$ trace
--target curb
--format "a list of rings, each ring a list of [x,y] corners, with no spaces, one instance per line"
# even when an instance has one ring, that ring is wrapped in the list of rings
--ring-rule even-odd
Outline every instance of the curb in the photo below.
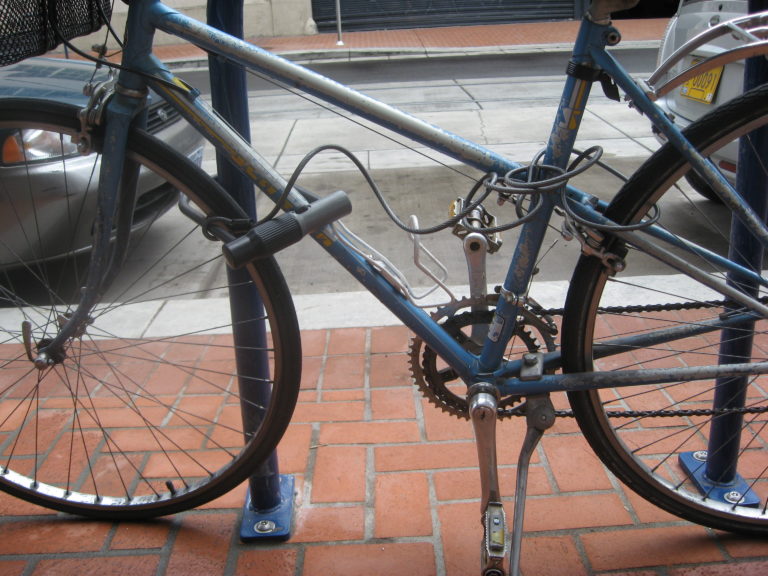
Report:
[[[431,48],[418,47],[410,48],[343,48],[319,50],[303,50],[275,51],[272,53],[298,64],[307,65],[311,64],[356,63],[426,59],[487,57],[521,56],[531,54],[568,53],[572,50],[573,43],[563,43],[535,44],[483,47]],[[162,60],[170,69],[193,68],[207,68],[208,64],[207,56],[186,58],[166,59]],[[612,50],[659,50],[660,40],[624,41]]]

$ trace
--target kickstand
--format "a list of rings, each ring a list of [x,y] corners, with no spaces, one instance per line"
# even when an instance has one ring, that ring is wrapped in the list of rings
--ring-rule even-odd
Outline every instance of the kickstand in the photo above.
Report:
[[[528,471],[531,457],[542,437],[544,432],[554,424],[555,418],[554,409],[548,394],[527,397],[525,405],[526,413],[527,432],[518,459],[518,463],[513,521],[510,569],[510,576],[519,576],[525,504],[527,492]]]

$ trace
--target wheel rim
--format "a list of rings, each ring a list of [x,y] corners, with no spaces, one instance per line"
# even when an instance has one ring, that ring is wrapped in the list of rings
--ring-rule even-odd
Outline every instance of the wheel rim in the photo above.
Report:
[[[287,387],[297,386],[300,346],[296,340],[290,362],[282,339],[298,337],[277,324],[292,317],[290,301],[273,302],[268,282],[279,292],[282,279],[271,260],[246,272],[246,282],[261,295],[266,307],[238,324],[249,327],[266,326],[264,333],[254,328],[254,351],[268,367],[268,377],[243,380],[245,386],[260,386],[275,392],[273,410],[254,402],[248,404],[252,416],[264,423],[250,435],[243,434],[241,410],[244,403],[239,391],[228,297],[228,278],[218,244],[205,239],[197,226],[173,209],[156,219],[151,217],[133,237],[129,259],[120,277],[92,312],[88,324],[68,342],[62,355],[44,366],[32,362],[75,306],[86,255],[67,255],[52,261],[24,255],[6,239],[2,245],[24,263],[0,273],[4,306],[0,314],[0,485],[9,492],[39,504],[78,514],[130,518],[170,513],[201,504],[234,487],[273,448],[282,432],[274,414],[282,410],[289,419],[296,393],[274,389],[273,380],[286,377]],[[14,215],[29,214],[33,222],[21,236],[37,250],[47,250],[44,230],[51,229],[36,179],[23,191],[7,170],[0,175],[0,193]],[[46,182],[51,188],[83,173],[82,163],[98,166],[95,155],[60,160]],[[167,176],[175,157],[143,136],[141,154],[166,154],[148,163]],[[62,204],[77,226],[91,216],[82,194],[75,191],[64,195],[78,200]],[[198,185],[195,175],[172,179],[175,188]],[[42,127],[71,133],[64,118],[56,117],[61,127],[44,120]],[[64,251],[79,251],[81,239],[73,233]],[[13,121],[0,117],[0,128],[6,130]],[[27,114],[23,128],[28,128],[35,116]],[[196,197],[197,204],[204,207],[205,198]],[[143,155],[131,154],[134,159],[144,161]]]
[[[745,484],[720,485],[711,482],[712,473],[725,467],[698,461],[693,455],[712,448],[708,442],[713,421],[736,417],[733,409],[729,414],[712,412],[716,381],[683,382],[571,394],[571,401],[585,435],[606,464],[626,483],[653,503],[690,520],[723,529],[763,532],[768,528],[768,463],[764,457],[768,448],[768,392],[766,376],[751,375],[743,386],[747,389],[738,455],[738,475]],[[596,261],[583,263],[572,284],[583,283],[583,288],[572,288],[574,321],[564,328],[564,349],[568,348],[577,330],[586,335],[565,358],[570,370],[620,371],[638,369],[658,369],[717,364],[721,331],[704,331],[683,339],[635,349],[627,344],[621,353],[599,358],[600,345],[618,337],[633,337],[664,327],[690,327],[694,330],[734,310],[732,303],[711,304],[722,297],[679,275],[632,276],[645,265],[639,255],[631,248],[626,258],[629,270],[612,278]],[[685,182],[685,171],[674,164],[673,155],[662,153],[631,181],[624,194],[610,207],[615,219],[620,213],[626,222],[638,222],[656,201],[662,209],[661,226],[706,245],[709,249],[725,255],[730,224],[726,208],[703,199]],[[718,132],[718,120],[705,120],[694,134],[706,154],[723,147],[726,142],[764,124],[765,104],[760,104],[748,114],[758,114],[756,121],[740,120],[745,126],[727,137],[725,128]],[[748,362],[766,361],[766,320],[759,319],[755,327],[756,338]],[[705,268],[702,258],[688,254],[688,258]],[[721,274],[710,264],[706,264],[708,274]],[[754,102],[735,110],[735,114],[755,106]],[[754,498],[753,505],[745,506],[745,497]],[[684,229],[677,221],[694,223]],[[738,339],[732,330],[727,339]],[[627,306],[638,304],[636,312]]]

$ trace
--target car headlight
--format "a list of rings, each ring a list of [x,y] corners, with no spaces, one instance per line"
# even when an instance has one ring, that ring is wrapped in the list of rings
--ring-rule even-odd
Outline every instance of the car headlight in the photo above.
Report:
[[[49,161],[78,154],[77,145],[72,140],[70,136],[39,129],[25,129],[16,131],[5,138],[2,145],[2,153],[1,160],[3,164],[13,164],[44,161]]]

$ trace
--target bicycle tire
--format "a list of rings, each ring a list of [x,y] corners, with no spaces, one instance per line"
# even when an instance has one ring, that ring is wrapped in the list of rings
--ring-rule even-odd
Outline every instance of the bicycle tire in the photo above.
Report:
[[[35,368],[28,354],[56,331],[58,319],[75,305],[82,261],[89,257],[79,229],[90,228],[93,174],[97,174],[102,135],[98,128],[92,135],[92,153],[77,156],[70,138],[80,132],[79,108],[65,104],[25,99],[0,100],[0,135],[7,144],[8,162],[0,166],[0,201],[5,204],[1,237],[0,318],[0,489],[35,504],[76,515],[116,520],[139,519],[171,514],[202,505],[238,486],[273,452],[289,423],[297,399],[301,370],[301,339],[291,296],[273,257],[247,265],[246,286],[264,305],[250,316],[238,319],[262,350],[246,350],[268,365],[269,373],[256,373],[272,396],[266,407],[249,400],[249,419],[262,422],[245,435],[240,412],[244,404],[237,382],[250,389],[255,372],[243,373],[235,357],[226,270],[219,244],[201,235],[199,225],[177,212],[177,204],[159,218],[160,209],[139,223],[131,236],[131,253],[115,283],[92,313],[92,324],[70,341],[65,356],[46,369]],[[226,192],[191,160],[144,131],[133,129],[128,136],[128,156],[142,165],[134,224],[157,198],[180,191],[205,215],[241,219],[244,214]],[[43,160],[12,162],[14,145],[34,146],[36,134],[46,134],[49,157]],[[63,234],[56,219],[66,213]],[[257,329],[262,320],[267,332]]]
[[[604,464],[632,490],[664,510],[695,523],[732,532],[768,536],[768,472],[765,465],[768,448],[765,376],[753,375],[748,382],[746,406],[751,412],[741,415],[738,472],[752,492],[735,483],[729,488],[709,481],[715,472],[702,462],[710,452],[722,452],[720,445],[708,445],[712,419],[740,417],[733,411],[728,417],[712,408],[716,381],[696,381],[567,393],[581,431]],[[598,257],[582,255],[571,279],[563,320],[563,360],[565,372],[667,368],[693,363],[716,364],[722,330],[637,350],[629,345],[613,356],[594,358],[597,347],[612,335],[630,336],[655,327],[700,325],[730,308],[722,295],[697,290],[696,283],[677,276],[657,276],[644,280],[631,274],[632,267],[642,266],[642,254],[609,235],[602,245],[609,252],[621,254],[624,249],[627,270],[613,277]],[[722,204],[701,199],[685,180],[689,166],[669,144],[663,146],[635,172],[606,210],[606,215],[619,224],[638,223],[654,205],[661,208],[660,225],[694,240],[711,242],[713,248],[728,255],[729,210]],[[754,129],[768,125],[768,86],[759,87],[741,96],[695,122],[685,132],[694,147],[712,156],[742,134],[751,145]],[[748,362],[764,361],[766,352],[761,340],[767,321],[759,318],[753,329],[755,340]],[[699,257],[688,253],[690,260],[703,266]],[[747,507],[744,494],[756,499]],[[707,272],[721,274],[713,265]]]

